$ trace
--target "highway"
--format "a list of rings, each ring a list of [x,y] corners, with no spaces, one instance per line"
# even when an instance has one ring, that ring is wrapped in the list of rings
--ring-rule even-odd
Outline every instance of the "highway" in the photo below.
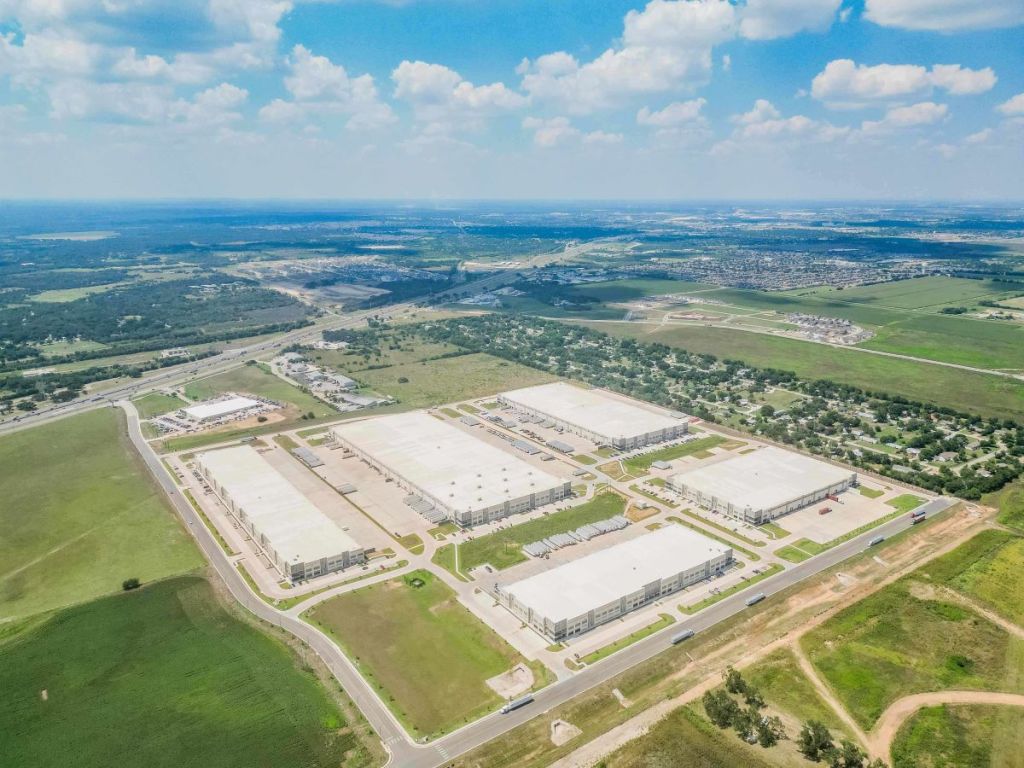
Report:
[[[536,693],[534,702],[508,714],[493,713],[426,745],[413,741],[383,702],[336,645],[318,629],[271,606],[253,593],[142,435],[138,414],[132,403],[122,400],[117,403],[127,414],[130,438],[143,460],[198,543],[205,556],[239,604],[258,617],[281,628],[305,642],[322,659],[379,736],[391,756],[388,764],[405,768],[437,768],[541,714],[601,684],[670,647],[669,637],[686,628],[700,633],[750,608],[745,605],[750,589],[734,594],[682,621],[664,629]],[[869,548],[868,542],[878,536],[889,537],[912,527],[909,515],[903,515],[758,583],[755,589],[770,597]],[[922,507],[928,517],[939,513],[957,502],[941,496]]]

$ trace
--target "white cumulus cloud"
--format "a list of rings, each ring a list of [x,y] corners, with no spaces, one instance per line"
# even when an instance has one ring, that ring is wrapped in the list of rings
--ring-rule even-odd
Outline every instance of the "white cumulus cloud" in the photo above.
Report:
[[[953,95],[971,95],[986,92],[995,85],[997,78],[992,68],[975,70],[956,65],[936,65],[929,69],[923,66],[882,64],[872,66],[856,63],[849,59],[838,59],[830,62],[812,81],[811,93],[817,99],[838,104],[903,98],[942,89]]]
[[[886,112],[884,117],[878,121],[864,121],[860,129],[863,134],[875,134],[889,132],[901,129],[932,125],[945,120],[949,113],[948,105],[931,102],[922,102],[911,105],[891,108]]]
[[[1011,117],[1020,116],[1024,116],[1024,92],[1023,92],[1012,97],[1008,100],[998,105],[997,110],[1003,114]]]
[[[748,0],[745,7],[741,9],[740,33],[745,38],[759,40],[771,39],[788,36],[801,31],[812,31],[821,32],[827,30],[835,19],[842,0]]]
[[[866,0],[864,17],[878,25],[911,30],[925,30],[943,32],[1008,27],[1024,24],[1024,0]]]

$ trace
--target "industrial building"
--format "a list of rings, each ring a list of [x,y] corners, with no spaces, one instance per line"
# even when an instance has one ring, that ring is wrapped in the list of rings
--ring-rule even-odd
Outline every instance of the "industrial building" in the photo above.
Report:
[[[336,441],[416,497],[411,505],[426,516],[451,520],[463,526],[477,525],[542,506],[571,496],[570,482],[547,472],[447,422],[423,412],[413,412],[379,417],[336,425],[332,430]]]
[[[732,564],[732,549],[696,532],[678,525],[666,527],[580,558],[504,587],[498,586],[500,600],[514,613],[545,636],[555,641],[573,637],[643,606],[661,597],[723,572]]]
[[[583,437],[599,445],[611,446],[619,450],[628,450],[681,437],[687,432],[687,419],[681,415],[673,415],[636,404],[598,389],[587,389],[560,382],[507,391],[498,396],[498,402],[530,417],[550,421],[556,426]]]
[[[253,408],[265,406],[261,402],[250,398],[239,396],[234,396],[224,399],[204,402],[184,408],[185,415],[196,422],[205,422],[231,415]]]
[[[362,547],[327,517],[251,446],[238,446],[197,454],[196,461],[198,468],[227,507],[284,577],[294,582],[342,570],[365,560],[365,553]]]
[[[773,447],[766,447],[751,453],[678,474],[668,479],[669,487],[700,506],[752,524],[764,523],[845,490],[858,482],[856,473],[796,453]]]

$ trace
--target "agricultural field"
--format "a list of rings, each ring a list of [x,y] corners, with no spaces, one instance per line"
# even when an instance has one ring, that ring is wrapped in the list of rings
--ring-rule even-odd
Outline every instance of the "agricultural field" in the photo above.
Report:
[[[879,328],[874,337],[859,346],[867,348],[981,368],[1000,369],[1024,369],[1024,326],[1003,321],[936,315],[916,315]]]
[[[154,392],[145,395],[133,401],[142,419],[148,419],[181,409],[187,405],[184,401],[175,396]]]
[[[786,370],[808,380],[825,379],[862,388],[869,391],[881,391],[981,415],[1015,419],[1024,419],[1024,383],[1001,377],[881,356],[849,349],[842,349],[785,338],[722,328],[698,327],[655,327],[629,323],[578,323],[619,338],[633,338],[646,343],[661,343],[699,354],[710,354],[720,358],[740,360],[753,366]]]
[[[5,765],[39,768],[109,768],[173,768],[196,765],[212,768],[288,767],[359,768],[380,764],[379,750],[365,725],[349,725],[350,719],[286,646],[225,611],[208,582],[198,577],[179,577],[68,609],[12,637],[0,640],[0,731]]]
[[[481,536],[457,545],[460,569],[465,572],[486,563],[500,570],[524,561],[528,558],[522,551],[522,546],[558,533],[563,533],[597,521],[607,519],[624,512],[625,499],[616,493],[606,492],[589,501],[569,509],[553,513]]]
[[[423,570],[343,594],[316,605],[303,617],[335,638],[403,724],[416,736],[438,735],[470,721],[499,706],[504,700],[485,684],[487,679],[503,674],[522,660],[508,644],[459,603],[454,592],[430,572]]]
[[[802,645],[815,667],[836,693],[853,717],[866,729],[871,727],[887,706],[900,697],[913,693],[950,689],[970,689],[1024,692],[1024,640],[1010,635],[973,612],[933,592],[911,575],[835,615],[802,639]]]
[[[906,280],[838,289],[829,287],[809,290],[803,289],[788,294],[849,303],[865,304],[898,309],[922,309],[937,308],[950,305],[967,304],[984,299],[998,300],[1000,297],[1022,292],[1020,285],[991,279],[975,280],[938,276],[931,276]]]
[[[1020,768],[1024,763],[1019,740],[1024,730],[1024,708],[992,706],[938,706],[921,709],[902,726],[892,745],[892,768],[960,768],[967,765],[973,768]]]
[[[121,411],[99,409],[0,438],[0,485],[5,491],[0,510],[0,617],[15,618],[67,606],[119,591],[125,578],[138,578],[146,582],[194,570],[203,564],[200,555],[135,456],[125,433]]]

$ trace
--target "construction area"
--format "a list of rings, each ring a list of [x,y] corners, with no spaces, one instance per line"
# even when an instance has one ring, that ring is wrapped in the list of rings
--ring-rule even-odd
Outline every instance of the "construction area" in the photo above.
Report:
[[[688,421],[684,415],[667,411],[599,389],[587,389],[562,382],[557,382],[505,392],[498,396],[498,403],[512,409],[515,414],[524,415],[537,421],[582,437],[600,446],[608,446],[618,450],[629,450],[672,440],[686,434]]]
[[[686,499],[705,508],[754,525],[762,524],[835,495],[857,484],[857,473],[789,451],[773,447],[765,447],[744,455],[674,475],[668,479],[668,486]]]
[[[569,482],[481,439],[461,428],[425,412],[411,412],[345,423],[333,427],[332,434],[336,443],[375,469],[388,481],[397,483],[409,493],[404,502],[432,522],[449,520],[463,526],[475,526],[532,510],[568,497],[571,491]]]

